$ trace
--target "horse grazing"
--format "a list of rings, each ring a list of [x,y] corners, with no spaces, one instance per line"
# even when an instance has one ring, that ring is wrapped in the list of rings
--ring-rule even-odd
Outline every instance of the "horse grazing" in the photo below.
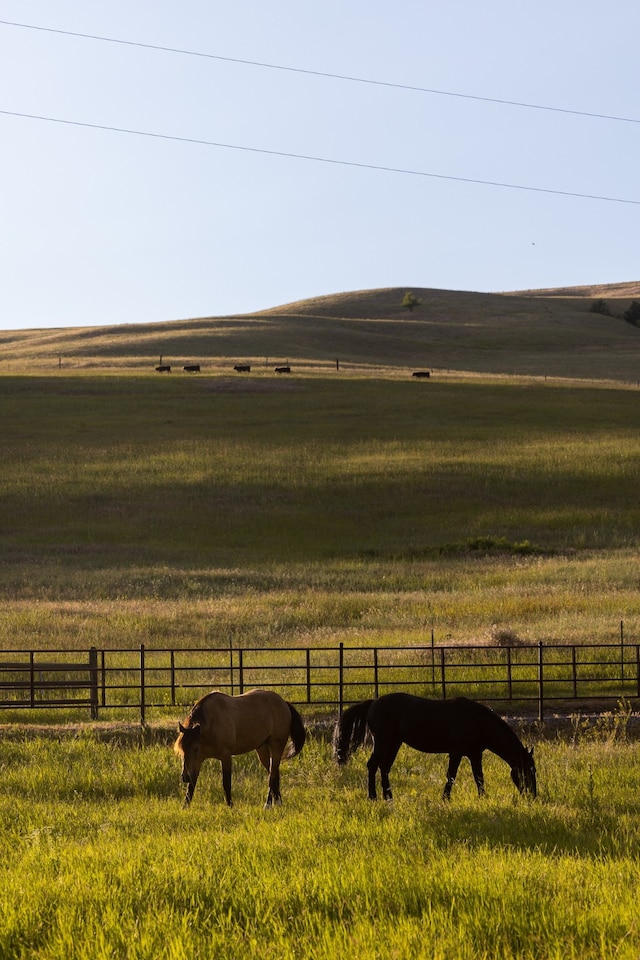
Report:
[[[269,789],[265,807],[281,803],[279,767],[282,759],[294,758],[302,749],[307,734],[298,710],[274,692],[263,690],[253,690],[235,697],[216,690],[202,697],[194,704],[184,724],[179,723],[179,734],[173,749],[182,759],[182,781],[187,784],[185,806],[191,802],[203,760],[210,758],[221,760],[223,788],[227,804],[232,806],[231,789],[232,757],[255,750],[262,764],[269,773]],[[286,755],[284,751],[289,738],[292,742]]]
[[[384,799],[392,799],[389,773],[403,742],[422,753],[449,753],[449,760],[443,799],[449,799],[462,757],[469,757],[479,796],[484,793],[484,778],[482,766],[482,751],[490,750],[510,765],[512,781],[521,793],[526,791],[536,797],[536,772],[532,750],[527,750],[509,725],[486,705],[463,697],[442,701],[432,700],[404,693],[391,693],[374,700],[366,700],[347,709],[336,725],[333,742],[334,759],[343,766],[351,754],[364,743],[367,733],[373,737],[373,751],[368,761],[368,797],[376,800],[376,774],[379,769]]]

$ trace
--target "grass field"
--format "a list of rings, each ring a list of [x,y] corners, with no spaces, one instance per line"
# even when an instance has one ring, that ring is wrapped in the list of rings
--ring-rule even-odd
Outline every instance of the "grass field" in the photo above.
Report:
[[[129,376],[0,377],[2,496],[0,503],[0,642],[4,647],[166,645],[235,642],[240,645],[422,642],[433,627],[437,642],[484,639],[496,624],[534,642],[540,639],[616,641],[622,619],[629,641],[638,636],[640,605],[635,565],[640,519],[638,498],[640,406],[635,388],[530,381],[448,379],[419,383],[393,377],[294,376],[287,380]]]
[[[296,958],[366,960],[385,956],[403,959],[478,960],[485,958],[635,960],[640,949],[637,903],[640,895],[640,746],[601,733],[572,743],[545,742],[536,745],[540,794],[535,802],[516,795],[506,765],[489,754],[485,764],[489,797],[478,800],[468,766],[463,765],[449,805],[440,800],[445,768],[444,757],[426,757],[404,748],[392,770],[393,804],[365,800],[365,753],[356,755],[342,772],[332,765],[327,744],[311,738],[300,757],[283,767],[283,807],[268,811],[261,809],[267,786],[254,756],[235,761],[233,809],[224,806],[218,764],[205,766],[190,810],[182,810],[178,762],[168,746],[126,747],[84,735],[62,741],[38,738],[0,741],[1,782],[0,957],[75,960],[117,958],[189,960],[196,957]]]
[[[433,628],[437,642],[483,640],[502,627],[525,640],[617,641],[621,619],[630,642],[640,634],[637,564],[640,411],[637,389],[619,385],[507,379],[435,377],[421,384],[401,375],[294,374],[284,382],[260,373],[237,381],[221,375],[196,378],[61,372],[53,375],[0,376],[2,494],[0,501],[0,645],[3,649],[221,645],[354,645],[423,642]],[[373,805],[364,798],[364,753],[338,773],[322,740],[310,738],[301,757],[283,769],[284,808],[262,811],[265,784],[253,758],[237,760],[232,811],[222,804],[218,769],[203,774],[191,810],[182,811],[177,760],[163,742],[132,747],[79,729],[74,737],[4,730],[0,742],[1,876],[0,957],[44,960],[218,957],[473,960],[485,958],[637,958],[638,951],[640,747],[619,737],[620,723],[605,718],[588,737],[576,718],[572,741],[537,744],[540,796],[534,803],[515,796],[504,764],[487,758],[488,800],[477,800],[468,769],[462,771],[450,806],[440,802],[445,760],[402,751],[393,769],[394,803]]]

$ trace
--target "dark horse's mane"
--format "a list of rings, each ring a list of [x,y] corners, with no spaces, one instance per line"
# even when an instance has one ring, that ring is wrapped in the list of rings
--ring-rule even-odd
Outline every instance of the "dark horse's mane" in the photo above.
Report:
[[[476,706],[483,714],[486,719],[487,723],[492,725],[496,731],[499,731],[508,738],[516,749],[524,749],[520,739],[507,721],[485,704],[475,701]],[[462,700],[467,698],[458,698]]]

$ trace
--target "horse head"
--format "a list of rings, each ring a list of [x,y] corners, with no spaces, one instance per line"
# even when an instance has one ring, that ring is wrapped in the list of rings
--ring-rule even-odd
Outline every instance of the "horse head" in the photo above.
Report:
[[[517,765],[513,766],[511,770],[511,778],[521,794],[525,792],[529,793],[535,798],[537,794],[536,769],[533,754],[533,749],[529,750],[525,748]]]
[[[195,788],[203,759],[201,751],[201,723],[188,724],[184,726],[179,722],[179,735],[174,745],[174,750],[182,759],[182,767],[181,778],[182,782],[188,784],[188,788],[186,802],[189,802]]]

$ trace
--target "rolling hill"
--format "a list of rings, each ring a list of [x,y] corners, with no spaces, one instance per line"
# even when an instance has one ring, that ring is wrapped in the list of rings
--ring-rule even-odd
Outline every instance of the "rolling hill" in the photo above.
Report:
[[[200,363],[203,373],[229,372],[236,362],[251,362],[255,372],[270,372],[273,366],[288,360],[296,368],[339,365],[343,368],[369,366],[405,370],[422,368],[488,373],[636,381],[640,376],[640,329],[621,318],[633,299],[640,296],[640,282],[491,294],[412,287],[357,291],[316,297],[249,314],[103,327],[64,328],[0,332],[0,373],[41,372],[63,369],[153,370],[160,358],[180,371],[184,363]],[[402,306],[403,295],[409,290],[422,302],[410,312]],[[608,314],[592,311],[598,300],[606,301]]]

